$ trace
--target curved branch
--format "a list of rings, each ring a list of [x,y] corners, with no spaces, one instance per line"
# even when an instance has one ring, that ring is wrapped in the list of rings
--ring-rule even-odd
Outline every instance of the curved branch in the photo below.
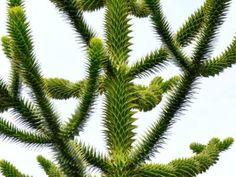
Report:
[[[63,135],[64,136],[68,138],[74,138],[74,136],[78,135],[79,131],[83,131],[82,130],[90,115],[93,104],[97,94],[99,84],[98,82],[98,78],[100,73],[101,67],[101,60],[103,56],[103,48],[101,40],[96,38],[93,38],[90,43],[89,53],[89,57],[88,76],[87,83],[85,89],[85,91],[82,97],[80,105],[76,108],[75,112],[69,120],[64,127],[62,127],[61,131]]]
[[[138,167],[137,166],[136,173],[145,177],[162,177],[166,176],[171,177],[195,177],[195,176],[204,172],[217,162],[219,155],[222,151],[227,150],[231,145],[234,139],[230,138],[226,139],[220,143],[220,139],[214,138],[201,150],[201,152],[194,156],[193,157],[174,160],[171,162],[165,165],[157,164],[146,164]]]
[[[197,78],[196,77],[193,73],[185,73],[185,75],[180,79],[179,83],[174,91],[170,94],[166,105],[162,110],[160,117],[147,131],[147,132],[144,137],[142,137],[141,141],[137,146],[133,148],[131,152],[130,163],[134,165],[140,164],[141,163],[153,156],[153,153],[156,152],[163,142],[165,138],[166,133],[170,127],[174,124],[177,118],[178,114],[183,111],[190,98],[193,93]]]

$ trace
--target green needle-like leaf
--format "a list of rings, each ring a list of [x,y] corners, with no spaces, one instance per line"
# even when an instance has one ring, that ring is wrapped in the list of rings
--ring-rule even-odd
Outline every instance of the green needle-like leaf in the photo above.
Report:
[[[18,97],[20,93],[21,89],[21,81],[19,73],[19,71],[16,64],[14,63],[11,64],[13,65],[12,68],[11,78],[10,79],[11,83],[10,87],[11,93],[13,96],[14,97]]]
[[[7,1],[8,3],[8,7],[12,8],[11,7],[19,6],[23,6],[23,2],[25,1],[21,0],[9,0]]]
[[[8,59],[12,59],[12,53],[11,44],[11,40],[8,36],[4,36],[1,38],[3,51],[5,55],[6,55]]]
[[[190,146],[190,148],[194,153],[199,154],[200,153],[205,149],[206,145],[201,144],[197,143],[192,143]]]
[[[19,119],[19,121],[31,128],[38,130],[42,130],[42,131],[46,132],[44,127],[43,126],[43,120],[37,109],[36,109],[34,105],[28,101],[24,101],[23,99],[19,98],[12,97],[7,89],[7,85],[0,79],[0,112],[2,112],[8,110],[9,108],[13,108],[13,110],[11,112],[16,115]]]
[[[85,160],[81,155],[81,154],[74,149],[72,144],[70,141],[66,141],[66,142],[62,140],[62,141],[60,144],[56,145],[54,145],[53,149],[55,153],[55,157],[58,162],[60,166],[60,168],[66,176],[86,177],[86,165]]]
[[[161,83],[161,89],[164,91],[162,92],[166,92],[174,90],[180,81],[180,77],[178,76],[174,76],[172,77],[168,80]],[[155,82],[157,81],[154,79],[151,84],[156,84]],[[158,80],[158,77],[157,78]]]
[[[134,92],[135,92],[134,96],[135,98],[134,102],[135,106],[134,108],[136,108],[140,111],[144,111],[144,112],[152,110],[155,107],[159,104],[162,99],[162,97],[163,93],[160,87],[160,85],[155,87],[155,88],[152,86],[147,87],[142,85],[135,85],[134,88]]]
[[[136,98],[134,102],[135,104],[135,108],[136,108],[140,111],[144,111],[144,112],[152,110],[154,108],[161,102],[163,95],[170,91],[173,91],[176,87],[180,80],[180,78],[176,76],[175,76],[170,79],[166,81],[164,81],[162,77],[161,77],[158,76],[153,79],[148,87],[141,85],[136,85],[132,86],[134,87],[135,96],[134,97]]]
[[[16,99],[12,98],[12,106],[13,110],[11,112],[16,118],[16,119],[27,127],[44,132],[44,133],[48,133],[48,130],[46,129],[44,120],[40,112],[35,106],[33,103],[27,100],[21,99],[23,98]]]

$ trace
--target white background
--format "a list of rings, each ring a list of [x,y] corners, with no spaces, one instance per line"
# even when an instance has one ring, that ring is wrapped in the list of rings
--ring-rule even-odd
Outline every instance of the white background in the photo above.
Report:
[[[188,157],[192,155],[189,149],[189,143],[196,142],[206,143],[213,137],[225,138],[229,136],[236,137],[236,67],[234,66],[218,76],[213,78],[207,78],[201,79],[197,93],[191,105],[185,113],[169,132],[169,136],[164,146],[152,161],[157,162],[161,162],[165,163],[175,158],[182,157]],[[85,65],[86,59],[84,50],[79,43],[76,34],[62,16],[48,0],[26,0],[25,3],[28,17],[31,24],[33,37],[35,44],[35,52],[42,69],[42,73],[47,77],[61,77],[73,81],[77,81],[84,78]],[[0,139],[0,159],[5,159],[14,163],[21,171],[36,177],[41,177],[45,175],[38,165],[35,157],[40,154],[44,154],[48,157],[52,154],[46,149],[24,148],[24,145],[7,142]],[[133,43],[130,61],[133,62],[147,53],[159,47],[158,38],[153,32],[149,18],[139,19],[132,18],[131,23],[133,24],[132,29]],[[189,15],[203,3],[203,0],[164,0],[163,7],[167,18],[171,24],[173,31],[177,30]],[[201,177],[235,177],[236,173],[235,169],[236,159],[235,151],[236,147],[235,144],[232,148],[221,155],[219,162],[206,173],[198,176]],[[102,136],[100,102],[98,102],[98,107],[81,137],[82,140],[91,144],[103,152],[105,144]],[[236,0],[232,0],[232,5],[225,24],[224,24],[217,40],[214,55],[220,54],[230,43],[236,31]],[[160,108],[158,107],[150,112],[137,114],[138,136],[142,135],[147,127],[158,117]],[[99,35],[103,37],[103,18],[104,10],[85,15],[86,19],[91,26],[95,28]],[[70,116],[77,104],[76,100],[71,100],[65,101],[55,101],[58,111],[64,120]],[[0,36],[6,35],[5,23],[6,17],[6,1],[0,0]],[[0,54],[0,76],[7,79],[9,72],[9,63],[1,51]],[[178,72],[175,67],[171,66],[160,75],[167,78]],[[147,84],[151,79],[137,81]],[[4,114],[5,118],[12,119],[8,114]]]

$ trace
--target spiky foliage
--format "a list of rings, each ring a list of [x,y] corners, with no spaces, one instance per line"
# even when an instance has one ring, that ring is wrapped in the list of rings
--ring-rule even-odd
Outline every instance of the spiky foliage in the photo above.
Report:
[[[13,122],[1,117],[0,122],[0,135],[9,140],[31,146],[42,146],[50,148],[54,152],[55,162],[48,160],[42,156],[38,156],[37,160],[42,168],[49,177],[79,177],[92,176],[87,173],[87,169],[91,167],[99,169],[103,177],[133,177],[137,176],[158,177],[192,177],[204,172],[217,162],[220,153],[228,149],[233,142],[232,137],[221,141],[215,137],[206,145],[194,143],[189,146],[195,154],[193,157],[177,159],[165,164],[146,163],[162,146],[168,132],[190,101],[198,82],[201,77],[215,76],[236,62],[236,42],[235,38],[228,48],[219,56],[212,59],[210,55],[213,47],[213,42],[223,22],[230,4],[230,0],[206,0],[202,6],[188,18],[181,28],[175,34],[171,31],[170,26],[163,13],[160,0],[50,0],[64,15],[67,21],[71,24],[86,47],[88,53],[87,78],[74,83],[62,78],[43,78],[35,54],[29,24],[26,17],[23,0],[8,0],[8,16],[7,25],[8,35],[2,38],[2,44],[5,55],[11,62],[11,76],[7,84],[0,78],[0,112],[10,111],[24,127],[20,128]],[[138,17],[146,17],[150,16],[154,30],[163,43],[162,47],[137,60],[132,66],[128,65],[130,46],[130,15]],[[104,154],[87,144],[79,140],[80,133],[90,118],[96,98],[100,95],[104,95],[104,111],[103,118],[104,132],[108,153]],[[156,107],[161,101],[165,94],[167,98],[166,105],[162,108],[160,116],[139,140],[135,140],[134,124],[136,120],[134,114],[139,111],[149,111]],[[83,12],[96,10],[106,7],[105,20],[105,40],[98,39],[93,31],[87,24],[83,17]],[[50,99],[68,99],[73,97],[79,101],[77,108],[68,121],[62,123]],[[173,60],[182,71],[179,76],[175,76],[166,81],[159,76],[155,77],[148,86],[137,84],[133,80],[155,74]],[[0,170],[5,177],[27,177],[8,162],[3,160],[0,163]],[[182,49],[194,41],[197,42],[192,56],[187,56]],[[25,100],[21,94],[22,85],[31,90],[31,100]]]

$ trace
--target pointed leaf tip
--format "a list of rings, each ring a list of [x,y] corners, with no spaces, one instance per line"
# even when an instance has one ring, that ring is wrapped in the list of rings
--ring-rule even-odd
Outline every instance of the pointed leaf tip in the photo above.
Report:
[[[2,36],[1,39],[2,43],[5,44],[3,43],[8,43],[10,39],[8,36]]]
[[[17,6],[9,8],[8,12],[10,16],[15,16],[24,14],[24,11],[22,7],[20,6]]]
[[[229,147],[233,144],[234,140],[232,137],[229,137],[227,138],[220,143],[220,149],[221,151],[225,151],[225,150],[229,149]]]
[[[90,42],[90,46],[98,46],[102,45],[102,40],[98,38],[95,37],[91,39]]]

